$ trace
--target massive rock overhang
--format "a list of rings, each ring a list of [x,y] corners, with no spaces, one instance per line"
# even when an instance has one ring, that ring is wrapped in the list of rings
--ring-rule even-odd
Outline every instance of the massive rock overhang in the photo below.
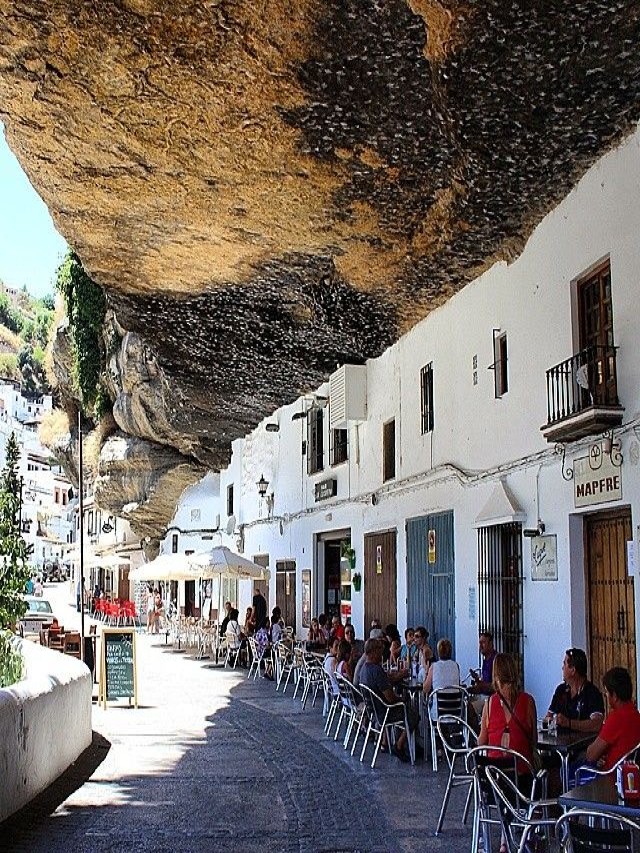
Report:
[[[322,381],[339,362],[358,362],[377,354],[495,260],[515,258],[535,225],[597,157],[622,138],[640,117],[639,6],[631,2],[458,2],[454,0],[183,0],[121,0],[117,2],[0,0],[0,112],[10,143],[57,224],[92,276],[106,288],[118,325],[142,339],[174,400],[167,399],[162,441],[188,434],[187,453],[213,468],[226,464],[231,440],[249,431],[264,415]],[[137,419],[122,417],[118,425],[135,433]]]

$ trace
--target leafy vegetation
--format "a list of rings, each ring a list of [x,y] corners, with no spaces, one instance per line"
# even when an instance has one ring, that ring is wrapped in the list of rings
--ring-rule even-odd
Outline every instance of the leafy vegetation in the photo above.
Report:
[[[19,382],[24,392],[28,394],[48,393],[50,389],[44,368],[44,354],[52,328],[54,300],[51,295],[38,299],[32,297],[24,290],[17,292],[5,289],[0,281],[0,376]]]
[[[0,479],[0,629],[13,628],[26,609],[26,604],[23,597],[29,576],[27,546],[20,532],[21,488],[18,472],[20,450],[13,431],[7,440],[6,447],[6,463]]]
[[[105,406],[101,390],[101,376],[105,361],[104,349],[101,335],[106,309],[106,301],[103,290],[86,274],[78,257],[73,251],[69,251],[58,271],[56,287],[63,296],[70,326],[74,362],[72,374],[77,389],[80,393],[85,413],[90,416],[100,416],[93,409],[99,400],[101,409]]]
[[[7,687],[19,682],[23,676],[23,661],[22,656],[13,649],[11,643],[11,633],[0,631],[0,688]]]

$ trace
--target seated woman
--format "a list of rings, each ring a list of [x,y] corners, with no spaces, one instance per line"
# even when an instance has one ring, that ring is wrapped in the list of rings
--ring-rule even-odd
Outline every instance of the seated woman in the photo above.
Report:
[[[339,644],[336,659],[336,665],[335,672],[340,675],[349,680],[352,680],[353,674],[351,667],[351,654],[352,652],[351,645],[346,639],[342,639]]]
[[[515,662],[509,654],[498,653],[494,658],[492,682],[495,692],[484,705],[478,745],[501,746],[517,751],[532,764],[534,751],[537,745],[537,713],[534,699],[531,695],[519,689],[519,681]],[[517,761],[518,778],[517,783],[520,790],[526,795],[530,795],[532,779],[528,766],[521,761]],[[499,764],[505,761],[502,753],[496,751],[493,755],[490,750],[489,757],[493,763]],[[509,853],[506,839],[501,837],[500,853]],[[507,763],[512,766],[510,758]]]
[[[452,645],[450,640],[442,637],[438,642],[437,646],[438,660],[434,661],[430,666],[423,684],[423,691],[426,699],[431,692],[449,687],[460,687],[460,670],[458,664],[451,659],[452,651]],[[432,720],[437,718],[437,702],[434,701],[431,711]]]
[[[537,743],[537,719],[535,701],[531,695],[519,689],[518,676],[515,662],[510,655],[500,653],[494,658],[492,682],[495,692],[485,704],[483,711],[478,745],[499,746],[506,747],[521,753],[531,764]],[[528,786],[531,782],[527,766],[520,762],[518,767],[519,777],[528,775]],[[499,758],[500,753],[496,752],[493,757]]]
[[[279,608],[274,608],[271,619],[270,634],[270,640],[272,645],[276,644],[284,637],[284,630],[281,617],[279,612]]]
[[[417,655],[417,649],[414,643],[414,629],[410,627],[404,631],[405,642],[402,644],[400,652],[400,658],[404,665],[408,668],[412,659]]]
[[[326,641],[324,632],[321,629],[317,618],[312,618],[310,627],[308,631],[307,640],[307,645],[310,650],[313,650],[326,647]]]
[[[253,617],[253,607],[249,606],[246,610],[245,620],[244,627],[244,632],[245,636],[252,636],[255,632],[255,621]]]
[[[234,608],[231,608],[228,614],[228,619],[225,633],[228,649],[237,650],[241,647],[243,636],[238,620],[238,610]]]
[[[330,676],[332,688],[334,695],[339,692],[334,676],[337,664],[337,657],[340,644],[341,641],[336,638],[331,644],[323,663],[323,667],[326,674]]]

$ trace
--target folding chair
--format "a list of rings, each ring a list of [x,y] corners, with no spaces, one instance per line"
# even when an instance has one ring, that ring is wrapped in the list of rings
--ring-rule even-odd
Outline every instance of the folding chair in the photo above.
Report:
[[[386,734],[389,745],[395,743],[395,735],[397,728],[406,732],[409,748],[411,764],[415,764],[415,739],[414,734],[410,729],[407,717],[405,704],[401,701],[390,705],[365,685],[361,684],[359,688],[364,700],[367,709],[369,720],[364,742],[359,760],[363,761],[370,734],[377,735],[371,766],[374,767],[383,738]]]
[[[433,771],[437,773],[437,737],[438,731],[436,723],[440,715],[449,715],[457,717],[467,722],[467,709],[468,695],[466,690],[460,686],[432,691],[427,699],[427,712],[423,715],[426,719],[429,730],[429,737]]]
[[[452,788],[468,786],[468,791],[463,814],[463,825],[465,825],[473,791],[473,774],[466,769],[465,760],[470,749],[477,745],[477,735],[464,719],[453,715],[440,714],[436,721],[437,731],[443,746],[445,757],[449,766],[449,774],[435,833],[436,837],[441,831]]]
[[[583,809],[572,809],[558,819],[555,825],[557,837],[563,839],[563,849],[572,853],[634,853],[637,847],[634,843],[634,833],[640,833],[640,824],[624,816],[595,810]]]

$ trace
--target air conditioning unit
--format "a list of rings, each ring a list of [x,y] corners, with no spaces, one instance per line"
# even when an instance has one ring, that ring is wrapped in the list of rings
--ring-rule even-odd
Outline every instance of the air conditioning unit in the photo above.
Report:
[[[330,415],[330,429],[347,429],[351,422],[366,421],[367,411],[367,393],[366,382],[367,370],[365,365],[346,365],[342,366],[331,375],[329,381]]]

